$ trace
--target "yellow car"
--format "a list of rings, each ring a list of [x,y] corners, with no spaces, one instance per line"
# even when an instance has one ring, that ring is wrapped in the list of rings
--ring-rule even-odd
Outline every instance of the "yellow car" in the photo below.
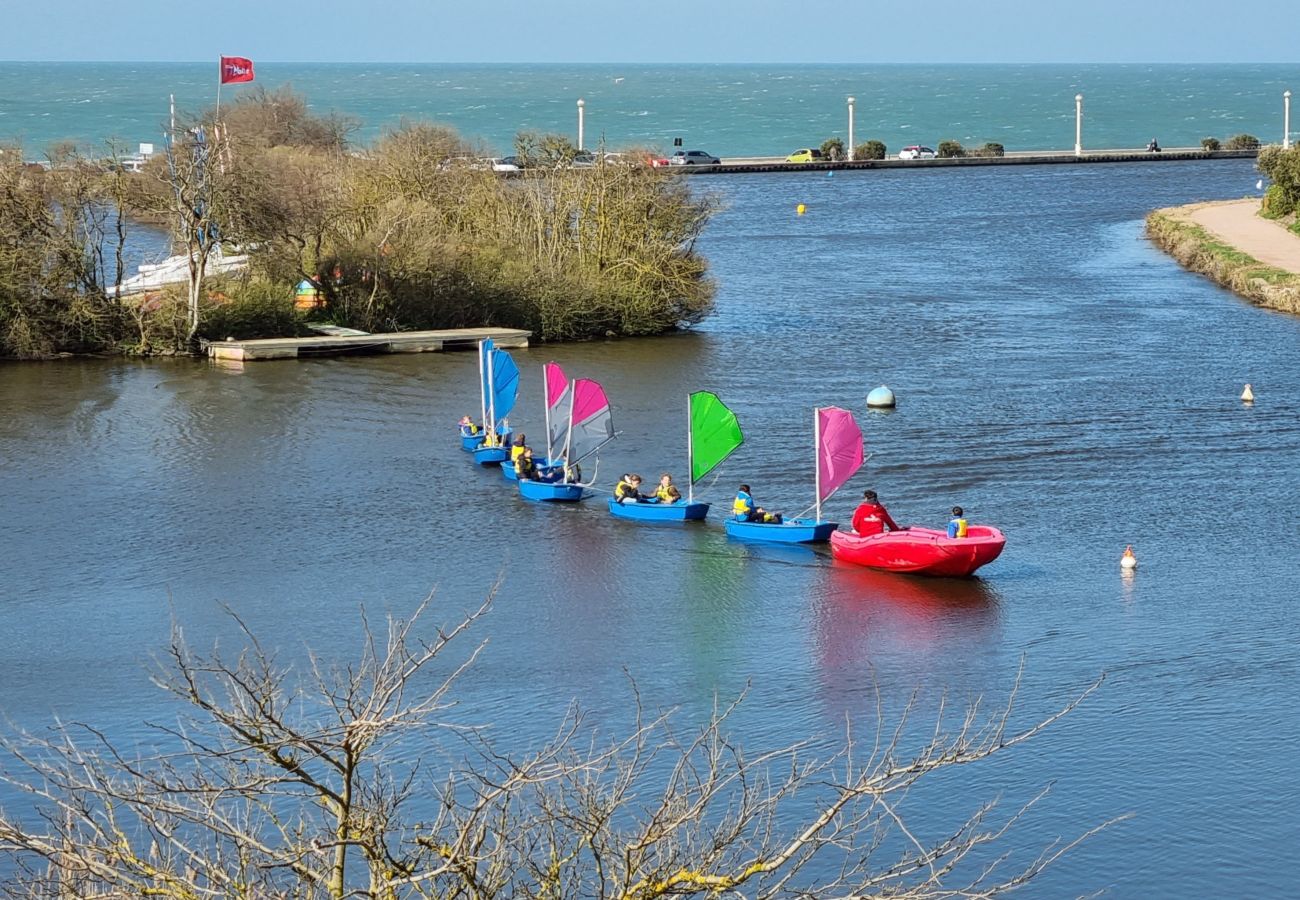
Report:
[[[819,162],[824,160],[823,154],[819,149],[811,148],[807,148],[797,150],[787,156],[785,161],[789,163],[806,163]]]

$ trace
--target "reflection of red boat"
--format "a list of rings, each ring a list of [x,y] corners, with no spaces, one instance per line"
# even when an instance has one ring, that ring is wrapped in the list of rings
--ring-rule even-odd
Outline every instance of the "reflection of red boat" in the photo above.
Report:
[[[836,531],[831,536],[832,555],[838,559],[877,569],[933,576],[964,577],[997,558],[1005,547],[1005,537],[997,528],[971,525],[965,538],[948,538],[946,532],[914,527],[909,529],[863,537],[851,532]]]

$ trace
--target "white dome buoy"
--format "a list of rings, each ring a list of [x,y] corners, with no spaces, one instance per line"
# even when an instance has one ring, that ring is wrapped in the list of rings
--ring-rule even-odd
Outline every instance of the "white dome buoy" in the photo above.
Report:
[[[1127,545],[1125,550],[1121,558],[1120,564],[1122,569],[1131,570],[1137,568],[1137,559],[1134,553],[1131,545]]]
[[[1255,399],[1251,385],[1247,382],[1240,397],[1241,401],[1245,403],[1253,403]]]
[[[866,399],[867,406],[877,408],[892,408],[896,406],[896,399],[893,391],[886,386],[883,385],[870,391]]]

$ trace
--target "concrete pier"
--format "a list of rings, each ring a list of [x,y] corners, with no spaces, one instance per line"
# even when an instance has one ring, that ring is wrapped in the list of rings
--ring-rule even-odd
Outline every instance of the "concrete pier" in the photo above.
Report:
[[[724,174],[877,169],[904,169],[1063,164],[1075,165],[1135,162],[1151,163],[1227,159],[1254,159],[1259,153],[1255,150],[1225,151],[1208,151],[1197,148],[1169,148],[1156,153],[1136,148],[1085,152],[1077,157],[1073,151],[1010,151],[1001,157],[982,157],[974,156],[911,160],[887,159],[805,163],[786,163],[784,157],[727,157],[717,166],[669,166],[666,171],[684,174]]]
[[[466,328],[449,330],[282,338],[209,342],[206,347],[207,356],[216,359],[247,361],[253,360],[292,359],[301,357],[377,353],[414,353],[473,348],[479,341],[490,338],[501,348],[528,348],[531,331],[503,328]]]

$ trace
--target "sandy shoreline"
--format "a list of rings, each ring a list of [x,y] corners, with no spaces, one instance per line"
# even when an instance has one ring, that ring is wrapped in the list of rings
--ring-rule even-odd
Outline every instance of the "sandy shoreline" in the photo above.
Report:
[[[1300,238],[1277,222],[1257,216],[1261,201],[1255,197],[1242,200],[1202,203],[1157,210],[1147,216],[1146,231],[1153,242],[1190,270],[1206,276],[1258,305],[1300,315]]]
[[[1176,219],[1184,219],[1200,226],[1226,243],[1265,264],[1300,276],[1300,238],[1277,221],[1262,218],[1257,214],[1262,203],[1257,197],[1238,200],[1200,203],[1160,211]]]

